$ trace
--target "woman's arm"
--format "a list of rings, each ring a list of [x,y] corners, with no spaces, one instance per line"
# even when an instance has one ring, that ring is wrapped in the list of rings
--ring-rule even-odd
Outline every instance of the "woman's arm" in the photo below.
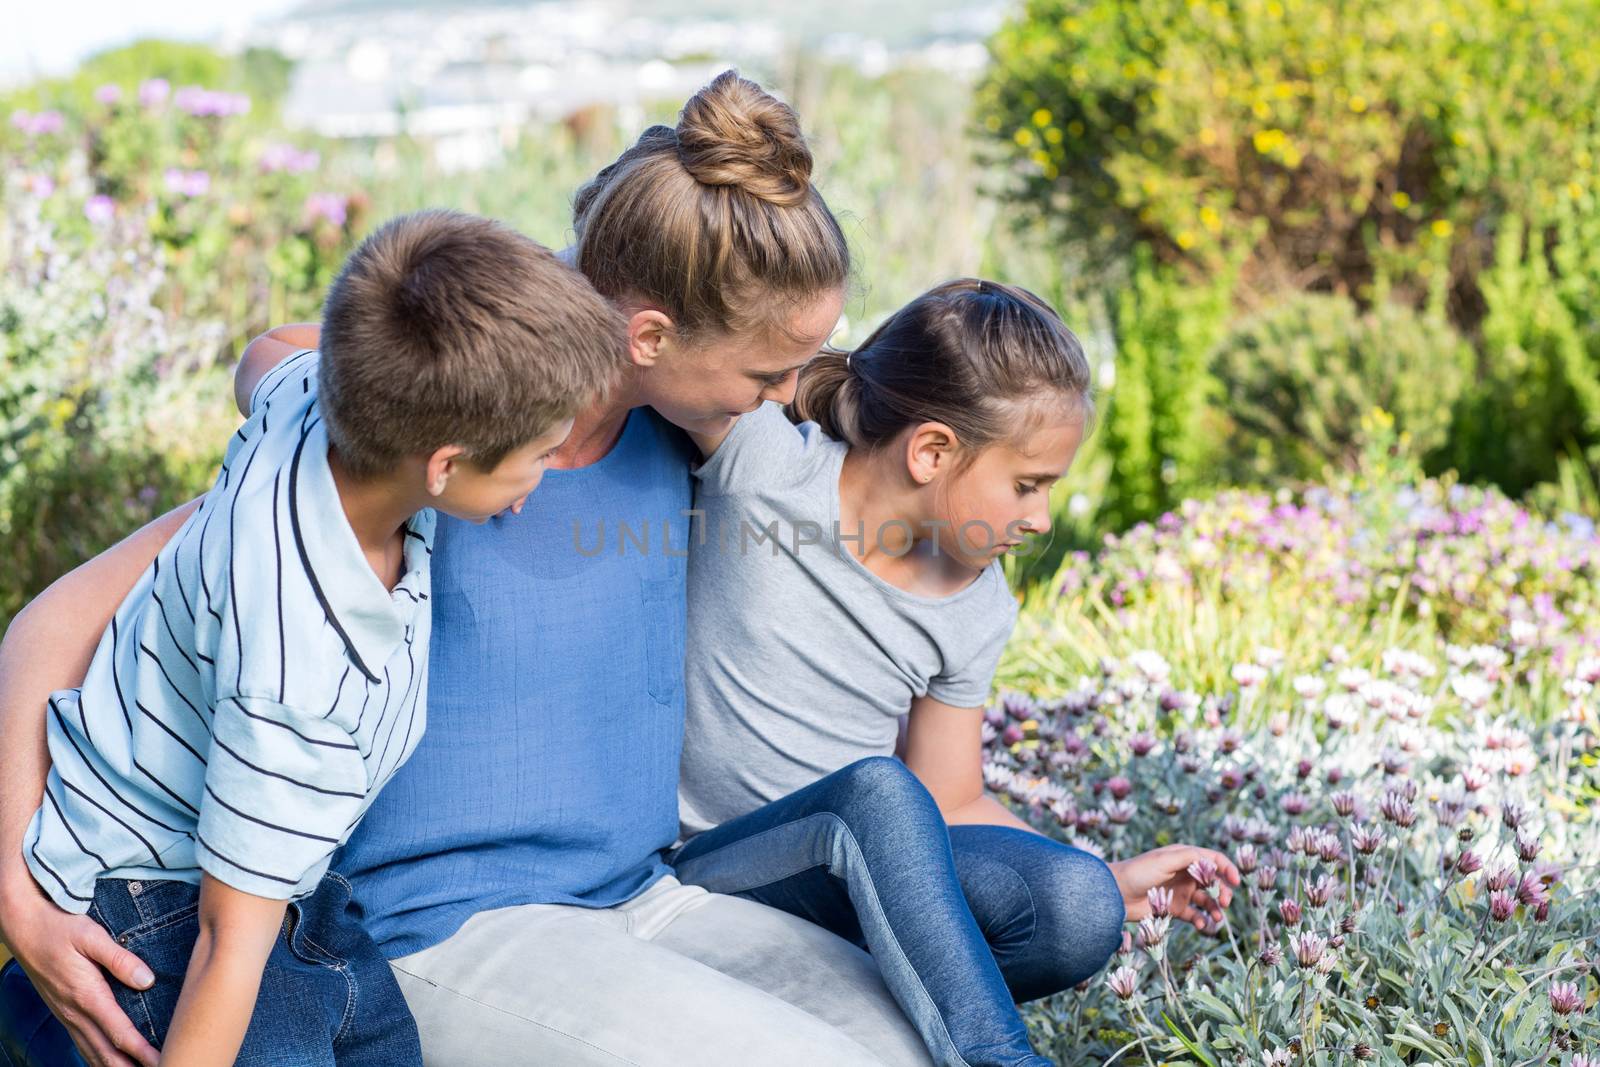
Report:
[[[100,966],[131,988],[145,988],[151,979],[148,969],[89,918],[64,912],[37,888],[22,858],[22,844],[33,813],[41,802],[49,766],[44,711],[50,692],[81,684],[95,650],[116,609],[152,561],[198,505],[197,500],[168,513],[55,582],[14,618],[0,646],[0,937],[26,970],[48,1005],[68,1029],[84,1058],[92,1065],[154,1064],[157,1054],[117,1006]]]
[[[300,323],[275,327],[255,338],[247,345],[235,374],[234,389],[236,404],[241,414],[248,417],[251,396],[262,378],[283,360],[299,351],[320,346],[320,323]]]
[[[233,1062],[242,1043],[256,1003],[264,967],[284,920],[287,901],[260,897],[237,890],[204,873],[200,896],[199,932],[169,1032],[162,1048],[161,1067],[200,1067]]]

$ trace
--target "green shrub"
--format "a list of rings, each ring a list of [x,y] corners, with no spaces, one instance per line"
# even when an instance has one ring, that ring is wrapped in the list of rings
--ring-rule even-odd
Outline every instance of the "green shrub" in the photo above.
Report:
[[[1234,325],[1214,353],[1213,366],[1222,388],[1222,405],[1236,426],[1229,447],[1229,473],[1237,480],[1257,482],[1317,477],[1327,464],[1351,468],[1362,446],[1361,419],[1376,407],[1393,415],[1400,435],[1415,456],[1424,456],[1444,446],[1449,431],[1451,408],[1466,383],[1469,353],[1461,336],[1445,321],[1386,301],[1363,313],[1350,298],[1327,294],[1298,294]]]

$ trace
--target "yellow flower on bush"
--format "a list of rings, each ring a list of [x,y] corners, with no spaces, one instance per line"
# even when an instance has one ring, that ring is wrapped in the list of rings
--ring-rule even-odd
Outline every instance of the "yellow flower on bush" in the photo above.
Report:
[[[1192,249],[1196,243],[1196,239],[1194,235],[1191,231],[1185,230],[1179,232],[1175,238],[1176,243],[1180,249],[1187,250]]]
[[[1031,147],[1035,139],[1032,131],[1025,128],[1020,128],[1014,132],[1014,141],[1021,147],[1026,148]]]
[[[1433,222],[1430,227],[1431,231],[1436,237],[1443,238],[1449,238],[1453,233],[1453,225],[1449,220],[1439,219]]]
[[[1202,208],[1199,215],[1202,224],[1209,232],[1216,233],[1220,232],[1222,225],[1221,215],[1209,205]]]
[[[1034,125],[1041,128],[1049,126],[1052,120],[1052,114],[1048,109],[1040,107],[1033,112],[1031,117]]]
[[[1408,194],[1403,191],[1398,191],[1392,195],[1391,199],[1394,206],[1397,210],[1404,211],[1411,207],[1412,201]]]
[[[1348,105],[1350,110],[1358,114],[1363,113],[1367,110],[1368,103],[1364,97],[1360,95],[1352,95],[1349,100]]]

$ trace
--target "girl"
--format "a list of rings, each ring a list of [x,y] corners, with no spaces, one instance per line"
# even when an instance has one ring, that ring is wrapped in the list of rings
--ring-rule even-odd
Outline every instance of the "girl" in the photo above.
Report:
[[[671,859],[682,879],[801,914],[871,949],[887,982],[940,1064],[1038,1064],[1012,1003],[1066,989],[1099,969],[1118,946],[1125,910],[1139,917],[1144,889],[1165,883],[1177,898],[1175,914],[1197,922],[1226,905],[1238,872],[1217,852],[1181,847],[1142,856],[1115,872],[1094,857],[1041,836],[982,791],[981,710],[1017,611],[998,558],[1025,537],[1049,530],[1048,491],[1068,470],[1092,416],[1089,368],[1076,338],[1044,303],[1020,288],[967,279],[936,287],[896,313],[853,352],[822,355],[805,370],[790,414],[770,402],[721,432],[690,432],[706,458],[696,471],[702,527],[691,539],[686,743],[680,786],[680,815],[688,841]],[[1214,901],[1183,870],[1197,857],[1214,861],[1226,880]],[[908,715],[903,765],[893,760],[900,718]]]

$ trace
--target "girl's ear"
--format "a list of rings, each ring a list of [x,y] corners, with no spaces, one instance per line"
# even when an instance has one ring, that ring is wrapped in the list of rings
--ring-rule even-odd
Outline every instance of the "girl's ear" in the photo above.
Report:
[[[450,479],[460,467],[465,451],[460,445],[448,445],[438,449],[428,457],[426,468],[426,490],[431,496],[438,497],[442,495]]]
[[[954,468],[958,440],[955,433],[947,424],[939,422],[925,422],[914,428],[908,438],[906,446],[907,471],[915,484],[927,484]]]
[[[643,368],[654,366],[661,356],[665,344],[672,334],[673,324],[666,314],[655,308],[643,308],[633,311],[628,322],[628,338],[630,359],[637,366]]]

